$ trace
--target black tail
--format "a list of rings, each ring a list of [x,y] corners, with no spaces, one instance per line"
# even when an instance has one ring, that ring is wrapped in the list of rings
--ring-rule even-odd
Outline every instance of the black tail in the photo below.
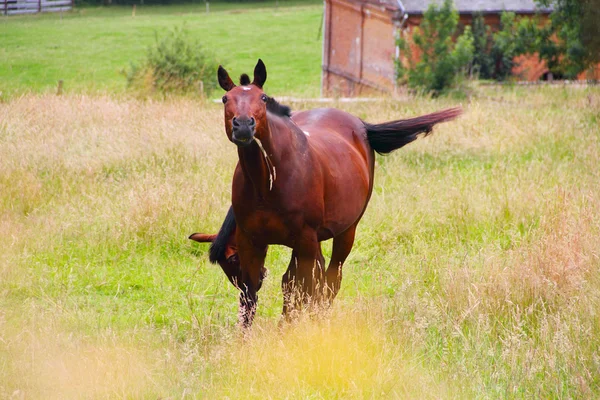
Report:
[[[232,233],[236,228],[236,223],[235,218],[232,207],[230,207],[228,212],[222,225],[216,237],[212,243],[209,250],[209,259],[212,263],[216,263],[220,260],[225,260],[225,251],[230,237]]]
[[[374,124],[364,123],[367,132],[367,136],[369,143],[374,150],[381,154],[387,154],[417,139],[419,133],[425,133],[426,136],[431,132],[435,124],[451,120],[459,116],[462,112],[462,108],[458,107],[440,111],[414,118],[409,119],[392,121],[379,124]]]

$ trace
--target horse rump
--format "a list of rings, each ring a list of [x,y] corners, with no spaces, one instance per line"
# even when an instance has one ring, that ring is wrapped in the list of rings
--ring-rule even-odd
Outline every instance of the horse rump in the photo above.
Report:
[[[391,121],[379,124],[371,124],[363,121],[367,133],[367,137],[370,145],[373,150],[380,154],[387,154],[402,147],[411,142],[417,139],[418,135],[422,133],[426,135],[430,134],[435,124],[452,120],[462,114],[462,107],[456,107],[413,118],[400,120]]]

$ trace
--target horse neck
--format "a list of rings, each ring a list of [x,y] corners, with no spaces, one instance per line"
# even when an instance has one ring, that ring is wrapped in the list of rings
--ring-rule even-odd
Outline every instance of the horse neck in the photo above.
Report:
[[[247,147],[238,149],[239,163],[245,178],[250,182],[254,189],[254,193],[260,198],[266,198],[275,191],[278,185],[277,179],[277,174],[283,172],[285,168],[285,164],[289,163],[288,157],[290,156],[289,148],[295,147],[293,144],[296,138],[295,134],[283,120],[275,116],[269,116],[267,124],[257,134],[260,138],[258,143],[253,143]]]

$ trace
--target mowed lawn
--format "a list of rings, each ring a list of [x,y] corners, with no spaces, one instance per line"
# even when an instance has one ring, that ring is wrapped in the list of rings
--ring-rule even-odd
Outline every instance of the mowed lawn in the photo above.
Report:
[[[320,33],[322,6],[320,2],[310,0],[301,2],[281,1],[279,7],[275,8],[275,2],[253,3],[211,3],[211,12],[206,15],[204,3],[172,6],[137,6],[135,18],[130,7],[80,8],[63,15],[47,15],[3,17],[0,23],[0,93],[3,97],[30,91],[56,91],[58,80],[63,80],[66,92],[88,93],[121,92],[125,90],[126,80],[122,72],[133,62],[140,62],[145,55],[147,46],[170,29],[183,26],[233,74],[250,73],[258,58],[262,58],[267,65],[269,76],[266,87],[273,94],[291,94],[303,96],[317,96],[319,92],[321,53],[321,38]]]
[[[25,95],[0,103],[0,397],[36,399],[149,398],[361,399],[368,398],[596,398],[600,396],[600,270],[598,239],[600,232],[600,89],[594,88],[479,89],[467,104],[463,118],[437,127],[434,134],[377,161],[373,199],[359,227],[355,247],[346,264],[341,292],[331,311],[278,329],[281,301],[280,278],[290,258],[290,250],[272,245],[267,261],[270,273],[259,295],[258,317],[251,334],[242,338],[236,324],[237,294],[218,267],[207,263],[207,246],[190,242],[186,236],[195,231],[216,232],[228,208],[236,151],[222,130],[222,106],[188,99],[157,101],[81,95]],[[451,99],[415,99],[336,105],[372,122],[415,116],[458,104]],[[310,108],[313,104],[292,104],[295,109]],[[269,78],[282,81],[275,71]]]

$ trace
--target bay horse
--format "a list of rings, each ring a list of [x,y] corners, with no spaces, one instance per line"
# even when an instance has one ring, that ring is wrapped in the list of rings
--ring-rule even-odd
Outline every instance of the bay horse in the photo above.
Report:
[[[189,239],[212,243],[208,256],[212,262],[220,264],[231,283],[240,290],[239,321],[243,327],[249,328],[255,315],[259,289],[266,274],[264,263],[269,245],[283,245],[292,248],[291,260],[282,278],[283,316],[288,319],[293,312],[311,304],[332,302],[340,289],[343,265],[353,246],[356,228],[368,204],[373,188],[375,153],[387,154],[415,140],[420,133],[429,134],[435,124],[454,119],[463,111],[458,107],[410,119],[371,124],[338,109],[323,108],[291,113],[290,107],[281,105],[262,91],[267,75],[265,64],[259,59],[255,67],[253,81],[245,73],[240,76],[240,85],[236,86],[223,66],[218,67],[218,83],[226,93],[223,97],[225,130],[229,140],[236,145],[239,160],[234,173],[232,185],[232,205],[217,235],[192,234]],[[332,258],[326,270],[320,242],[333,238]]]

